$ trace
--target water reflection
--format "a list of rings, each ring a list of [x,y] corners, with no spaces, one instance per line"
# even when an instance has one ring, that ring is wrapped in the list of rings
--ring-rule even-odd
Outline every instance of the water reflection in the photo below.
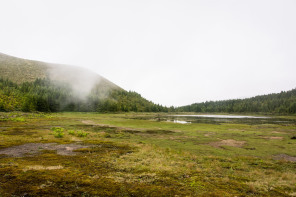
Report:
[[[169,120],[166,121],[176,123],[183,124],[189,124],[192,122],[182,120],[174,119],[173,121]]]
[[[218,124],[224,123],[245,124],[273,124],[286,125],[291,124],[296,125],[296,120],[290,119],[278,118],[259,116],[253,116],[231,115],[213,115],[209,114],[211,115],[175,115],[165,116],[163,120],[181,124],[197,123]]]
[[[264,118],[267,119],[265,118],[269,118],[270,117],[256,116],[249,116],[233,115],[173,115],[171,116],[180,117],[200,117],[215,118],[248,118],[257,119],[260,118],[258,119],[262,118],[260,119]]]

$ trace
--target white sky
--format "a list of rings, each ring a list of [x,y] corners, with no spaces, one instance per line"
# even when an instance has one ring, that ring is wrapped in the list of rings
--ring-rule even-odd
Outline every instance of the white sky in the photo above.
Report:
[[[19,57],[47,62],[69,64],[88,68],[105,77],[125,89],[136,91],[149,100],[159,104],[177,106],[210,100],[219,100],[237,98],[243,98],[258,95],[289,90],[296,87],[296,0],[205,0],[201,1],[195,0],[152,0],[140,1],[110,0],[106,1],[94,0],[0,0],[0,52]]]

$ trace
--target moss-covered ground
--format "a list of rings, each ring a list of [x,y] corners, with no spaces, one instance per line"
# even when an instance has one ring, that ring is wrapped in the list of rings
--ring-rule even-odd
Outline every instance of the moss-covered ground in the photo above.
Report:
[[[49,114],[13,112],[15,113],[0,113],[0,196],[170,196],[296,196],[296,138],[296,125],[292,123],[280,124],[260,124],[228,123],[216,124],[206,123],[178,124],[171,122],[161,121],[163,115],[136,113],[114,114],[80,113],[65,113]],[[33,144],[41,146],[37,152],[29,149],[22,156],[12,154],[19,148]],[[68,152],[73,150],[73,154],[59,154],[58,148],[45,149],[40,143],[58,147],[62,143]],[[72,150],[76,143],[78,148]],[[289,119],[296,119],[292,115]]]

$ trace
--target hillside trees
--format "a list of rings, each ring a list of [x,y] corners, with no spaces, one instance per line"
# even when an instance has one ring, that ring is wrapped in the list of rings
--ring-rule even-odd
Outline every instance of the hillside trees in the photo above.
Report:
[[[96,90],[91,92],[87,97],[82,99],[76,96],[75,95],[69,85],[61,83],[57,84],[45,79],[37,79],[33,82],[26,82],[18,85],[8,80],[0,79],[0,111],[13,111],[17,110],[22,111],[36,111],[47,112],[70,111],[101,112],[120,112],[118,111],[127,112],[131,111],[138,112],[155,112],[168,111],[167,108],[160,105],[157,105],[141,97],[141,95],[135,92],[122,90],[123,89],[111,89],[108,91],[104,90],[104,92]]]
[[[190,112],[218,112],[237,113],[254,112],[273,113],[292,114],[296,114],[296,89],[293,89],[289,91],[282,91],[281,93],[258,96],[250,98],[244,99],[237,99],[212,102],[214,101],[193,104],[177,108],[177,111]]]

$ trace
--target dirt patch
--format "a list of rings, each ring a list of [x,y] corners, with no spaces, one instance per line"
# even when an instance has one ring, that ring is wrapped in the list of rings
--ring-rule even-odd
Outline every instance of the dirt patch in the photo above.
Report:
[[[268,139],[273,139],[282,140],[283,138],[284,137],[274,136],[265,136],[261,138]]]
[[[99,126],[103,126],[108,127],[108,125],[100,124],[95,123],[94,121],[88,120],[85,120],[81,121],[81,122],[88,125]]]
[[[285,132],[273,131],[270,133],[279,134],[288,134]]]
[[[204,134],[205,137],[209,137],[215,134],[213,133],[208,133]]]
[[[243,141],[237,141],[232,139],[229,139],[220,141],[216,142],[212,142],[208,144],[212,146],[214,147],[219,148],[222,146],[240,147],[241,147],[247,142]]]
[[[296,157],[291,156],[284,154],[281,154],[274,156],[274,159],[277,160],[283,160],[292,162],[296,162]]]
[[[87,146],[78,144],[66,144],[46,143],[27,143],[29,144],[18,145],[20,146],[15,146],[3,149],[0,150],[0,154],[6,155],[12,157],[18,157],[31,156],[35,155],[39,153],[43,150],[56,150],[58,155],[75,155],[76,153],[72,151],[77,150],[75,149],[87,148],[91,146]]]
[[[268,139],[283,139],[283,137],[271,137]]]

